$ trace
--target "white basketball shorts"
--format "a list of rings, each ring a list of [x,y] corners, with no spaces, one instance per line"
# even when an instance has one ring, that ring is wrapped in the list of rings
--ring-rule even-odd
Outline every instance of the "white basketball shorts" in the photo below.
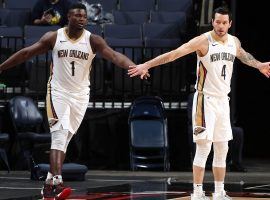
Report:
[[[89,93],[78,93],[48,89],[46,100],[46,105],[48,120],[50,127],[51,132],[63,129],[68,130],[73,134],[75,134],[79,127],[82,121],[86,111],[88,105],[89,99]]]
[[[209,140],[213,142],[217,142],[228,141],[232,139],[232,132],[230,120],[230,114],[229,97],[216,97],[202,94],[202,93],[195,92],[193,102],[192,112],[193,134],[193,139],[195,143],[198,140],[204,139]]]

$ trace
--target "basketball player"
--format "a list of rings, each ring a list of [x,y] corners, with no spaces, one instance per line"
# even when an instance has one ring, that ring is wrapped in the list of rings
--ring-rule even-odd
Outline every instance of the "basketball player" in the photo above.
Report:
[[[242,48],[239,40],[234,36],[228,34],[228,30],[231,26],[232,21],[231,16],[227,8],[218,7],[213,13],[212,20],[213,30],[205,33],[192,39],[178,48],[137,66],[131,66],[127,73],[132,77],[139,75],[142,79],[150,68],[170,62],[196,51],[198,61],[197,64],[197,73],[196,90],[193,103],[193,139],[196,144],[196,151],[193,163],[193,172],[194,190],[191,196],[191,200],[198,200],[209,199],[205,194],[203,190],[203,181],[206,161],[213,142],[214,154],[213,163],[212,163],[215,185],[215,189],[213,196],[213,200],[225,200],[232,199],[226,193],[224,189],[224,181],[226,170],[226,159],[228,148],[228,141],[232,139],[232,133],[230,121],[228,92],[230,92],[230,85],[233,68],[233,64],[235,57],[248,66],[256,68],[269,79],[270,73],[270,62],[263,63],[257,60],[249,53]]]
[[[0,65],[0,72],[17,65],[36,55],[45,53],[52,49],[52,57],[53,61],[51,67],[51,75],[48,82],[48,87],[46,100],[47,114],[49,122],[51,134],[50,171],[47,176],[42,192],[44,198],[48,198],[65,199],[71,192],[71,188],[63,186],[62,173],[62,168],[68,144],[72,137],[78,129],[86,111],[89,100],[89,75],[91,68],[91,63],[97,52],[105,58],[109,60],[118,66],[127,69],[131,65],[135,64],[125,56],[111,49],[101,37],[93,34],[84,29],[87,22],[87,18],[86,7],[82,4],[78,4],[73,5],[69,10],[68,17],[69,22],[67,27],[61,28],[55,32],[48,32],[36,43],[17,52]]]

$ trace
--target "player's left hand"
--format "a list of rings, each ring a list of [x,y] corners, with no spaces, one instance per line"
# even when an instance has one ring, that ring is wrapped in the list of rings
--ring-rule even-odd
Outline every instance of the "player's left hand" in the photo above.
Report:
[[[264,62],[266,63],[261,63],[261,64],[258,69],[260,69],[258,70],[268,78],[270,77],[270,62]]]

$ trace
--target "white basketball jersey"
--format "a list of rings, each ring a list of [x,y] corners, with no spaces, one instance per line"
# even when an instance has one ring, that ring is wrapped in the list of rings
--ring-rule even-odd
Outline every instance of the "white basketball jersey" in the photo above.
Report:
[[[52,69],[51,76],[49,82],[49,86],[53,89],[57,89],[64,90],[70,92],[85,92],[89,91],[90,79],[90,73],[92,61],[95,55],[92,51],[90,43],[90,38],[91,32],[84,30],[80,38],[74,41],[68,37],[65,31],[65,28],[62,28],[57,31],[57,37],[55,45],[52,52]]]
[[[233,70],[233,63],[236,56],[236,44],[233,36],[228,33],[228,38],[227,43],[223,44],[219,43],[212,38],[211,33],[212,32],[204,33],[208,40],[209,46],[207,54],[205,56],[201,57],[197,55],[197,81],[195,87],[197,91],[206,94],[216,96],[227,96],[230,91],[230,87],[232,74]]]

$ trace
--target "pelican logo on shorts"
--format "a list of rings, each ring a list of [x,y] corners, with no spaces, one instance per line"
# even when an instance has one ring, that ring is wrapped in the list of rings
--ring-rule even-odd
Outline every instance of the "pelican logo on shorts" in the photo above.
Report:
[[[51,128],[60,120],[54,118],[50,118],[48,121],[50,129]]]
[[[194,129],[194,133],[193,134],[197,136],[198,135],[205,131],[205,128],[203,127],[195,127]]]

